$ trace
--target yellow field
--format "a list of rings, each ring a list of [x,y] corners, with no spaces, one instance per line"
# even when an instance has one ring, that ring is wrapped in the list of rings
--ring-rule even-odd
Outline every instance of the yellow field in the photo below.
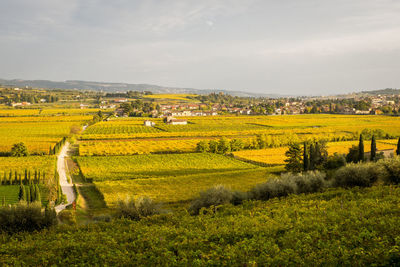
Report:
[[[82,109],[78,108],[48,108],[40,109],[36,108],[28,109],[19,109],[9,108],[7,109],[0,109],[0,117],[10,117],[17,116],[15,117],[28,116],[38,116],[61,115],[85,115],[98,113],[97,112],[101,109],[93,108]],[[103,112],[108,112],[113,110],[104,110],[102,109]]]
[[[71,125],[79,125],[91,118],[90,116],[56,116],[52,117],[0,117],[0,152],[9,152],[13,144],[21,142],[24,142],[27,146],[30,153],[48,153],[50,146],[53,146],[65,136],[69,135]]]
[[[281,165],[285,164],[284,160],[286,159],[285,153],[288,149],[288,147],[281,147],[279,148],[272,148],[257,150],[245,150],[233,152],[234,156],[240,159],[249,160],[267,164],[276,165]],[[334,142],[328,143],[328,154],[332,155],[335,153],[342,154],[346,154],[349,152],[349,148],[353,145],[358,145],[358,141],[345,141],[343,142]],[[397,140],[377,140],[377,149],[380,150],[391,149],[395,149],[397,144]],[[370,141],[364,141],[365,152],[370,152]]]
[[[122,155],[145,154],[157,152],[157,153],[164,152],[194,152],[196,147],[197,143],[202,141],[198,139],[164,140],[157,139],[155,140],[143,140],[121,141],[97,141],[80,142],[79,147],[79,156],[106,155]]]

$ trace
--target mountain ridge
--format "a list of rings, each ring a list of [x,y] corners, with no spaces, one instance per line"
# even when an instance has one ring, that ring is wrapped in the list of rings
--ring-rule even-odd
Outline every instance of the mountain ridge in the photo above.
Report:
[[[157,94],[165,93],[174,94],[192,94],[190,93],[203,95],[213,93],[219,93],[221,92],[235,96],[248,97],[269,97],[271,98],[288,97],[280,94],[272,94],[256,93],[230,90],[208,89],[201,89],[177,87],[172,87],[149,84],[135,84],[127,83],[105,82],[74,80],[59,81],[43,80],[34,80],[12,79],[0,79],[0,83],[4,86],[11,86],[40,88],[53,89],[67,89],[88,90],[110,92],[142,91],[150,91]]]

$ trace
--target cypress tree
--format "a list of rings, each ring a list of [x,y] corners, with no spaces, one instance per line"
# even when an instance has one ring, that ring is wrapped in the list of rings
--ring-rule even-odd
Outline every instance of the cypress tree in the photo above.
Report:
[[[376,156],[376,142],[374,134],[372,137],[371,143],[371,147],[370,160],[373,161],[375,160]]]
[[[42,203],[41,202],[41,197],[40,190],[37,184],[35,186],[35,201]]]
[[[359,143],[359,147],[358,147],[359,149],[358,162],[364,161],[364,144],[362,135],[360,133]]]
[[[30,202],[34,202],[35,200],[35,193],[36,195],[35,191],[35,188],[33,184],[31,184],[30,187]]]
[[[315,152],[314,145],[312,144],[310,146],[310,150],[309,155],[310,155],[309,160],[310,164],[309,162],[309,170],[315,170]]]
[[[400,155],[400,137],[399,137],[397,146],[396,153],[398,155]]]
[[[26,189],[26,201],[29,203],[31,200],[31,196],[30,187],[29,185]]]
[[[22,183],[20,184],[19,197],[19,201],[26,201],[26,194],[24,185]]]
[[[304,171],[308,171],[309,167],[309,160],[307,148],[307,144],[308,143],[304,142],[303,151],[303,169]]]

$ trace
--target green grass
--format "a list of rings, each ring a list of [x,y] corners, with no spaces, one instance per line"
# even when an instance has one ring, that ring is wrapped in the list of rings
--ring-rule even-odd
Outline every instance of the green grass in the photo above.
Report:
[[[88,210],[99,210],[107,208],[105,201],[103,196],[93,184],[85,184],[83,185],[78,187],[79,192],[80,196],[84,198]]]
[[[222,172],[238,170],[254,169],[258,168],[257,166],[239,161],[222,155],[207,153],[190,153],[188,154],[173,154],[121,156],[117,156],[107,157],[103,156],[95,157],[76,157],[77,161],[85,178],[89,180],[98,181],[116,180],[137,179],[163,177],[170,177],[197,174]]]
[[[5,199],[5,204],[13,204],[18,202],[19,201],[18,197],[19,191],[19,186],[17,185],[4,185],[0,186],[0,204],[3,204],[3,200]]]

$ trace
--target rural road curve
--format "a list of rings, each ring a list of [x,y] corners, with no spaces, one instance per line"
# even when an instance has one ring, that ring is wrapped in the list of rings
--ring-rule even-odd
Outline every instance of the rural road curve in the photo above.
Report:
[[[65,158],[68,154],[68,153],[70,146],[69,142],[66,142],[62,148],[57,158],[57,171],[59,175],[60,184],[63,194],[65,194],[67,198],[67,203],[56,206],[55,209],[57,213],[63,210],[75,200],[75,195],[72,183],[68,183],[67,174],[67,168]]]

